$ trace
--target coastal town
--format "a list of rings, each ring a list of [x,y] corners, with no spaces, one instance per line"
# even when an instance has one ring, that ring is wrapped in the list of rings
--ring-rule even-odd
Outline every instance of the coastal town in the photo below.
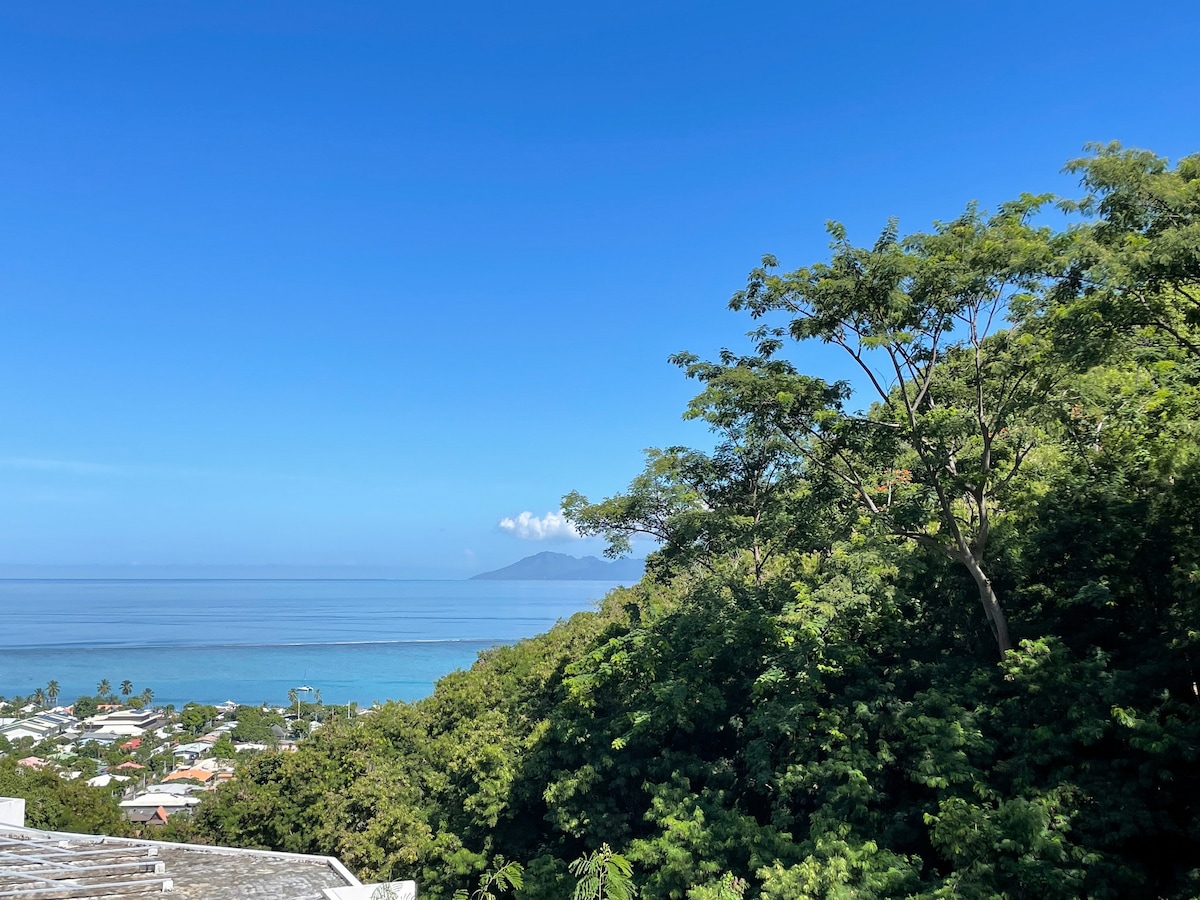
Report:
[[[316,691],[315,703],[300,700],[300,692],[313,693],[307,686],[289,691],[289,706],[187,703],[181,708],[152,705],[153,691],[133,695],[129,681],[121,684],[121,698],[103,680],[94,697],[84,695],[69,705],[57,705],[57,685],[53,682],[30,697],[0,698],[0,764],[14,765],[16,772],[52,774],[65,781],[78,782],[118,799],[121,816],[136,834],[161,828],[173,819],[189,818],[205,794],[234,778],[237,763],[264,751],[292,751],[302,737],[321,727],[331,715],[356,716],[360,712],[353,707],[323,706]]]
[[[411,878],[365,884],[335,856],[254,849],[205,840],[196,834],[193,817],[205,798],[235,777],[236,766],[262,753],[296,752],[300,740],[335,717],[356,717],[372,711],[323,705],[316,690],[306,685],[289,691],[289,706],[186,703],[180,710],[169,704],[154,707],[149,689],[134,697],[130,681],[121,684],[119,700],[104,680],[95,696],[81,696],[69,705],[58,705],[54,681],[31,697],[0,698],[0,896],[30,900],[107,900],[169,893],[186,900],[231,900],[251,896],[270,900],[415,900],[418,886]],[[300,694],[312,695],[312,702],[301,701]]]

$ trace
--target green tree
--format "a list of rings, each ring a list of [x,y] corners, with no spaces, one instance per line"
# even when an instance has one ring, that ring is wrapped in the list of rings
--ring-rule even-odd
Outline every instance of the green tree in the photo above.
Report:
[[[379,706],[353,724],[332,721],[288,753],[260,753],[200,805],[191,839],[339,856],[367,881],[416,876],[430,900],[446,900],[460,884],[498,895],[488,861],[528,860],[519,894],[529,900],[562,900],[577,886],[568,863],[602,844],[636,868],[638,895],[649,900],[793,900],[797,898],[1061,898],[1143,896],[1179,900],[1200,896],[1200,703],[1200,427],[1200,360],[1163,328],[1117,321],[1085,355],[1058,338],[1081,296],[1050,297],[1044,289],[1091,237],[1086,216],[1061,236],[1029,230],[1024,221],[970,216],[924,236],[889,236],[871,251],[836,245],[829,271],[780,289],[752,357],[676,358],[704,387],[689,412],[715,429],[711,453],[672,448],[654,454],[627,494],[574,508],[581,522],[610,538],[614,551],[641,530],[663,537],[646,579],[534,639],[484,652],[473,667],[442,678],[426,700]],[[881,383],[872,408],[852,409],[845,384],[802,375],[786,356],[792,338],[816,340],[795,318],[865,307],[839,334]],[[1014,618],[1012,648],[994,665],[965,564],[920,536],[954,545],[939,486]],[[1015,310],[1028,315],[1009,331],[1000,321]]]
[[[1145,327],[1162,333],[1194,357],[1200,356],[1200,154],[1182,158],[1173,168],[1168,160],[1148,151],[1122,148],[1118,143],[1090,145],[1091,155],[1071,161],[1066,170],[1080,175],[1086,194],[1080,199],[1060,203],[1069,212],[1084,216],[1085,224],[1072,232],[1073,241],[1066,270],[1051,293],[1050,321],[1057,341],[1078,355],[1095,361],[1115,339]]]
[[[58,682],[52,679],[48,683],[45,690],[46,695],[51,705],[57,705],[57,700],[60,693],[60,686]]]
[[[133,693],[133,686],[131,681],[127,679],[122,682],[120,686],[120,691],[123,696],[128,697]]]
[[[16,756],[0,758],[0,796],[23,798],[26,802],[25,810],[27,827],[41,829],[96,834],[127,835],[130,827],[122,819],[116,798],[109,791],[89,787],[80,780],[64,780],[51,768],[36,770],[18,766]]]
[[[96,697],[88,696],[84,695],[76,698],[72,706],[73,715],[82,719],[95,715],[98,710],[98,701]]]
[[[833,260],[779,275],[775,258],[767,257],[729,304],[757,318],[782,314],[786,324],[757,329],[759,357],[726,358],[714,366],[682,353],[675,360],[707,387],[689,409],[692,416],[719,421],[730,404],[744,406],[768,422],[803,455],[812,473],[819,471],[841,483],[873,519],[897,535],[949,557],[969,572],[1001,655],[1011,649],[1007,618],[988,570],[987,555],[995,520],[1037,440],[1037,431],[1025,425],[1030,412],[1047,396],[1060,374],[1042,360],[1030,335],[999,330],[1009,306],[1043,290],[1044,274],[1057,257],[1052,233],[1027,221],[1047,198],[1027,197],[986,218],[974,208],[931,232],[900,238],[893,222],[870,248],[854,247],[840,224],[831,225]],[[771,366],[787,338],[837,345],[861,372],[877,403],[866,415],[847,410],[848,387],[797,375],[791,366]]]
[[[102,697],[107,697],[111,692],[111,683],[106,679],[102,679],[97,686],[97,694]]]
[[[582,493],[572,492],[563,497],[563,511],[581,535],[602,535],[607,541],[606,556],[616,557],[629,552],[634,535],[645,535],[660,543],[655,559],[671,571],[695,565],[710,572],[744,558],[752,577],[760,584],[764,573],[802,523],[797,504],[787,504],[794,496],[794,468],[768,444],[756,443],[739,433],[728,433],[711,454],[678,446],[664,450],[648,450],[646,467],[626,491],[592,504]]]
[[[217,709],[213,706],[188,702],[180,712],[180,723],[190,732],[194,734],[199,732],[206,728],[217,716]]]
[[[47,695],[45,690],[39,686],[33,693],[33,703],[39,707],[45,705]]]
[[[606,842],[598,850],[580,857],[570,864],[570,871],[578,880],[571,900],[631,900],[638,894],[632,878],[632,867],[629,861],[619,854],[614,853]]]
[[[219,759],[226,760],[233,760],[236,756],[237,752],[232,742],[227,736],[224,736],[214,743],[212,750],[213,754]]]
[[[147,687],[142,691],[140,696],[143,704],[148,706],[152,701],[155,694],[151,688]]]
[[[478,886],[475,891],[469,893],[465,888],[455,892],[453,900],[497,900],[498,893],[521,890],[523,883],[523,866],[516,862],[505,862],[502,856],[496,859],[496,867],[491,871],[480,876]]]

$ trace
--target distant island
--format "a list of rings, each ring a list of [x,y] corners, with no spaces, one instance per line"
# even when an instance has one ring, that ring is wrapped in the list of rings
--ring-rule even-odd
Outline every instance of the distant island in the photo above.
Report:
[[[644,560],[624,559],[607,562],[592,556],[580,558],[561,553],[546,551],[522,559],[515,563],[497,570],[474,575],[470,580],[590,580],[634,582],[641,579],[644,569]]]

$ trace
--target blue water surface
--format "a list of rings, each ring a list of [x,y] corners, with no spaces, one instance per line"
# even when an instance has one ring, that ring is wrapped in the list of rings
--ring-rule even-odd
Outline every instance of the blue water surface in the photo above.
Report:
[[[603,582],[408,581],[388,580],[69,580],[0,580],[0,695],[26,694],[54,679],[61,685],[60,704],[94,692],[100,679],[108,679],[115,689],[128,678],[137,692],[151,687],[155,704],[196,702],[286,703],[289,688],[305,685],[320,690],[323,702],[368,704],[389,699],[412,701],[428,695],[438,677],[472,664],[481,650],[544,632],[560,619],[590,608],[615,584]]]

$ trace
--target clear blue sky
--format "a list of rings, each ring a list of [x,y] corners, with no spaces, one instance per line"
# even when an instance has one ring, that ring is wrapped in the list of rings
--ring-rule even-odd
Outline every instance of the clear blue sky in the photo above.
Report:
[[[1058,169],[1088,141],[1118,140],[1174,157],[1200,150],[1200,3],[1114,3],[378,3],[132,2],[5,3],[0,23],[0,564],[244,564],[388,566],[398,574],[460,577],[544,549],[595,553],[592,542],[522,540],[502,519],[546,515],[571,488],[598,496],[622,488],[640,468],[642,448],[708,440],[678,416],[693,389],[665,359],[682,348],[709,355],[738,341],[750,324],[724,306],[764,251],[795,267],[825,256],[824,220],[841,218],[859,241],[870,241],[890,214],[914,231],[976,199],[988,206],[1022,191],[1074,190]],[[810,371],[839,376],[837,360],[807,350]]]

